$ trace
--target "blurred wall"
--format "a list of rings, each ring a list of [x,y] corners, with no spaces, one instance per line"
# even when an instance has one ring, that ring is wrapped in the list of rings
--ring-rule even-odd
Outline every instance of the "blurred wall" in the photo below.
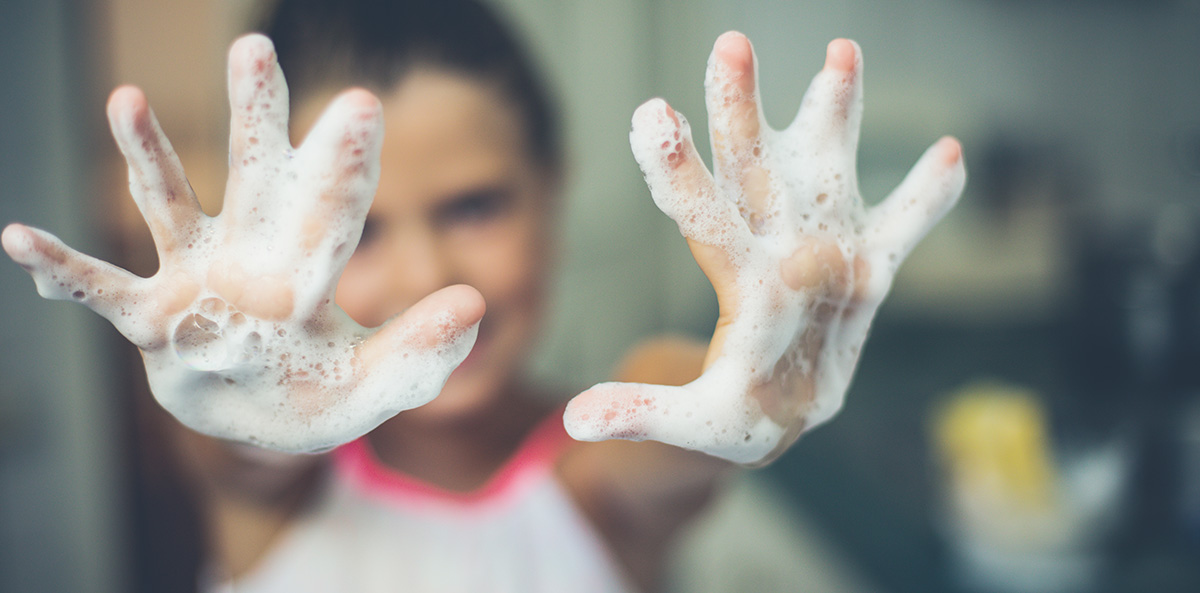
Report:
[[[114,336],[100,319],[74,304],[40,302],[26,273],[6,259],[0,266],[0,302],[5,303],[0,325],[3,344],[0,359],[0,591],[45,592],[82,591],[123,592],[123,539],[120,496],[123,469],[116,461],[121,438],[110,369],[113,362],[102,351]],[[87,7],[63,0],[12,0],[0,3],[0,64],[5,90],[0,97],[0,223],[19,221],[47,228],[77,248],[96,253],[98,245],[94,188],[89,182],[94,169],[88,156],[99,120],[89,114],[98,113],[84,56],[94,51]]]

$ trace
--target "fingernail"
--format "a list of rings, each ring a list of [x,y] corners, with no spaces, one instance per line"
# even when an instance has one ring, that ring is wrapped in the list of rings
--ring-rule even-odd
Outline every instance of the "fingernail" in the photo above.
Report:
[[[847,39],[840,38],[832,41],[828,44],[825,68],[848,72],[854,70],[856,58],[856,50],[853,42]]]

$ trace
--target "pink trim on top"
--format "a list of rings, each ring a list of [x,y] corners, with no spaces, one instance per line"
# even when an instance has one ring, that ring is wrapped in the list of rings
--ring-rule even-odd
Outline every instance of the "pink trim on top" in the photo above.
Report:
[[[407,502],[429,502],[462,506],[479,506],[505,498],[515,491],[529,478],[544,475],[550,471],[564,448],[571,440],[562,424],[562,409],[559,409],[537,425],[518,447],[515,453],[481,487],[469,492],[452,491],[429,483],[384,465],[370,445],[365,436],[339,447],[333,454],[336,471],[346,477],[366,492],[386,499]]]

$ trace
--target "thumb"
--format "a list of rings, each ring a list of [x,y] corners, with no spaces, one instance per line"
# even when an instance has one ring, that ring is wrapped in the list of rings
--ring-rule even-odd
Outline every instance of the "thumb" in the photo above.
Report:
[[[401,314],[388,322],[375,334],[365,341],[360,352],[363,360],[368,366],[393,357],[398,353],[414,351],[428,351],[442,353],[457,366],[466,357],[474,343],[477,328],[485,309],[483,298],[476,289],[465,285],[457,285],[444,288],[429,295]]]
[[[687,413],[681,410],[687,407],[688,394],[683,388],[636,383],[609,382],[596,385],[570,401],[564,414],[564,424],[571,437],[583,441],[599,441],[611,439],[621,439],[639,441],[650,439],[659,440],[673,413],[682,419]]]
[[[571,437],[583,441],[618,439],[637,441],[650,440],[702,452],[739,463],[753,463],[765,457],[779,440],[771,422],[761,414],[752,412],[740,398],[711,397],[707,390],[700,388],[704,383],[703,377],[696,382],[680,387],[634,383],[601,383],[577,396],[568,405],[564,414],[564,425]]]

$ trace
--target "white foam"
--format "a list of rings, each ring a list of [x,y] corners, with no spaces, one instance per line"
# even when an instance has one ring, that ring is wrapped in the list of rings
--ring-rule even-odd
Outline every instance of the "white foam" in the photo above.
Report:
[[[474,342],[475,326],[463,332],[443,331],[432,348],[423,329],[408,327],[392,339],[382,364],[366,365],[359,350],[377,332],[360,327],[337,309],[332,309],[314,325],[290,320],[271,322],[248,318],[235,324],[228,315],[205,316],[190,309],[171,318],[176,327],[172,347],[145,354],[150,385],[160,403],[186,425],[207,434],[290,452],[317,452],[357,438],[399,412],[425,404],[437,395],[452,370],[465,358]],[[442,328],[455,327],[448,311],[431,322]]]

